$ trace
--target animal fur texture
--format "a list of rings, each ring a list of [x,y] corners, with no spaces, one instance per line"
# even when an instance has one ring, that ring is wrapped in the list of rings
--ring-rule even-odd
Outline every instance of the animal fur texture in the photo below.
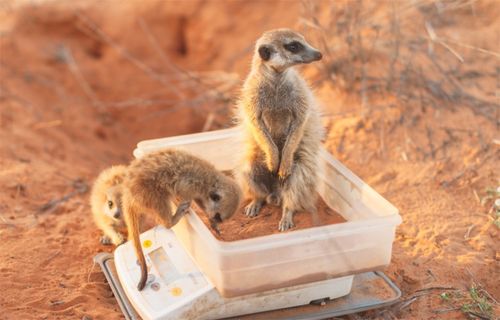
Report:
[[[242,94],[238,109],[238,119],[244,130],[245,150],[245,158],[241,176],[246,195],[251,198],[251,202],[245,209],[247,216],[256,216],[265,203],[282,204],[282,218],[279,224],[279,230],[283,231],[293,227],[293,214],[300,210],[315,212],[319,164],[318,157],[324,132],[317,104],[313,94],[305,81],[293,67],[298,64],[321,60],[321,53],[306,42],[303,36],[289,29],[278,29],[266,32],[257,40],[251,70],[243,86]]]
[[[139,291],[144,288],[147,278],[146,263],[139,237],[139,216],[145,214],[155,217],[158,222],[168,228],[172,228],[189,209],[192,200],[206,212],[212,222],[220,222],[232,216],[239,207],[242,195],[241,189],[234,180],[220,172],[211,164],[184,151],[168,149],[151,153],[133,161],[128,168],[128,173],[124,183],[122,202],[128,229],[128,237],[133,241],[135,250],[141,267],[141,278],[138,285]],[[175,213],[172,213],[172,202],[177,198],[179,202]]]
[[[95,223],[105,234],[101,237],[101,243],[118,245],[124,242],[125,238],[117,229],[125,227],[122,211],[122,184],[124,180],[126,172],[126,166],[122,165],[117,165],[102,171],[94,183],[90,197],[91,209]]]

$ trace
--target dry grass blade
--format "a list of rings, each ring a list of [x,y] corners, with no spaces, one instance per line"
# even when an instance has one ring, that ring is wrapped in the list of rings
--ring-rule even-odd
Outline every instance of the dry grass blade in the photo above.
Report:
[[[433,290],[458,290],[454,287],[436,286],[432,287],[431,287],[419,289],[414,292],[423,292]]]
[[[1,222],[0,225],[5,225],[10,227],[17,228],[17,225],[9,221],[3,217],[4,216],[0,214],[0,220],[2,220],[2,224]]]
[[[464,175],[473,170],[477,170],[480,167],[488,160],[492,158],[496,157],[500,154],[500,150],[496,150],[496,151],[491,152],[482,159],[482,161],[474,163],[468,166],[449,180],[448,181],[444,181],[440,184],[446,187],[449,186],[457,181],[463,177]]]
[[[201,131],[204,132],[209,131],[212,126],[213,122],[214,122],[215,116],[214,112],[210,112],[205,122]]]
[[[398,309],[401,310],[405,309],[406,308],[416,301],[418,297],[417,295],[417,297],[413,297],[406,300],[399,305]]]
[[[187,81],[191,83],[191,88],[197,88],[201,86],[204,89],[208,89],[202,94],[206,94],[206,92],[215,92],[215,95],[223,100],[228,100],[226,94],[222,91],[218,90],[212,86],[207,85],[201,78],[196,76],[191,72],[187,71],[175,64],[171,62],[160,47],[157,38],[154,36],[146,22],[141,18],[140,18],[138,22],[141,28],[146,35],[150,44],[158,55],[162,60],[163,64],[168,67],[171,72],[175,72],[178,78]]]
[[[489,50],[482,48],[463,43],[456,40],[451,39],[447,38],[441,38],[440,40],[445,43],[451,43],[462,47],[480,52],[494,57],[498,59],[500,59],[500,53]]]
[[[359,103],[362,114],[370,114],[373,107],[367,102],[390,94],[396,96],[397,100],[406,105],[420,104],[423,109],[430,104],[435,108],[455,108],[456,104],[468,106],[473,112],[499,124],[498,117],[498,102],[493,100],[490,94],[471,89],[469,84],[461,83],[467,78],[458,73],[460,66],[452,66],[446,53],[450,53],[463,64],[468,58],[468,52],[460,52],[450,45],[455,43],[439,35],[433,24],[448,23],[436,12],[436,8],[450,10],[459,8],[445,3],[428,0],[409,3],[393,1],[391,12],[383,18],[375,13],[366,2],[349,2],[345,5],[333,5],[328,18],[319,10],[315,2],[304,1],[304,16],[301,24],[310,32],[317,35],[328,49],[335,48],[335,53],[332,59],[326,59],[317,67],[321,70],[318,85],[326,81],[334,81],[336,85],[354,93],[359,93]],[[406,17],[411,15],[415,17],[421,16],[425,32],[425,36],[409,27]],[[429,43],[439,45],[445,52],[429,50]],[[497,57],[498,53],[481,48],[473,47],[482,52]],[[385,73],[379,71],[387,66]],[[378,41],[379,34],[382,40]]]
[[[60,54],[64,61],[67,63],[70,70],[73,74],[81,87],[85,93],[91,100],[94,106],[101,107],[102,103],[98,98],[94,91],[84,76],[75,60],[70,48],[63,45],[60,49]]]
[[[152,33],[151,31],[145,22],[141,17],[138,21],[138,23],[143,32],[145,33],[147,37],[149,42],[156,52],[160,57],[161,57],[163,64],[169,68],[171,72],[179,73],[179,68],[178,68],[172,63],[170,61],[163,51],[160,47],[156,38]],[[185,96],[180,90],[179,93],[180,98],[185,99]]]
[[[440,44],[451,52],[459,61],[463,63],[464,61],[463,57],[450,47],[438,37],[432,25],[429,21],[426,21],[425,25],[429,36],[431,40],[435,42]]]
[[[46,212],[52,210],[58,206],[58,205],[67,201],[73,197],[77,195],[84,194],[89,190],[89,187],[87,183],[82,180],[78,179],[73,182],[73,185],[74,191],[71,192],[67,194],[60,198],[51,200],[46,203],[39,208],[38,211],[40,213]]]
[[[460,310],[460,307],[451,307],[449,308],[433,310],[433,312],[438,314],[445,313],[449,312],[454,311]]]
[[[466,270],[469,275],[470,276],[473,283],[473,286],[476,287],[480,288],[481,291],[485,293],[488,297],[490,299],[496,304],[498,305],[499,303],[488,291],[484,289],[484,285],[483,287],[482,284],[477,281],[472,273],[469,268],[466,268]]]
[[[46,259],[40,263],[40,267],[44,267],[49,263],[57,256],[61,253],[62,250],[60,249],[58,250],[54,253],[51,255]]]
[[[179,98],[182,98],[178,90],[175,89],[171,82],[167,81],[167,78],[163,75],[156,72],[150,67],[135,56],[122,46],[117,43],[110,37],[88,17],[77,11],[75,13],[78,19],[79,19],[103,41],[109,45],[113,48],[122,56],[139,68],[151,78],[159,82],[165,86],[168,90]]]

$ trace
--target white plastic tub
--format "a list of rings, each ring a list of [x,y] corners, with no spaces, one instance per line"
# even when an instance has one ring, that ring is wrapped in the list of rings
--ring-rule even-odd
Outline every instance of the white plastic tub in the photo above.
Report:
[[[402,222],[398,210],[326,151],[322,150],[321,154],[322,164],[319,193],[327,205],[342,215],[348,222],[229,242],[220,241],[215,238],[196,214],[192,213],[181,220],[174,228],[176,235],[198,265],[224,297],[230,297],[339,277],[382,268],[390,263],[392,247],[396,226]],[[139,144],[133,155],[140,157],[149,152],[168,147],[186,150],[213,163],[220,170],[231,170],[238,166],[238,157],[242,152],[240,136],[238,129],[229,129],[203,133],[144,141]]]

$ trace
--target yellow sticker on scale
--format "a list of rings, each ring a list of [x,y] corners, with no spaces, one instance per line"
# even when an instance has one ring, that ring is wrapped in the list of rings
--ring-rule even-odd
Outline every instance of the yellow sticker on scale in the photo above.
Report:
[[[178,296],[182,295],[182,289],[179,287],[173,287],[170,291],[173,296]]]
[[[152,241],[150,240],[147,240],[143,241],[143,246],[144,248],[148,248],[152,246]]]

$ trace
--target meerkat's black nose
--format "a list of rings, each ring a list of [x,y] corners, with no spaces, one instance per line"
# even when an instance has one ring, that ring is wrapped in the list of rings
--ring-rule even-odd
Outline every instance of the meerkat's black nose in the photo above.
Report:
[[[117,219],[120,217],[120,212],[115,212],[113,216],[116,220]]]
[[[322,53],[320,51],[316,51],[315,54],[315,60],[317,60],[317,61],[322,59]]]
[[[220,213],[216,213],[213,218],[214,221],[218,223],[222,222],[222,217],[221,219]]]

